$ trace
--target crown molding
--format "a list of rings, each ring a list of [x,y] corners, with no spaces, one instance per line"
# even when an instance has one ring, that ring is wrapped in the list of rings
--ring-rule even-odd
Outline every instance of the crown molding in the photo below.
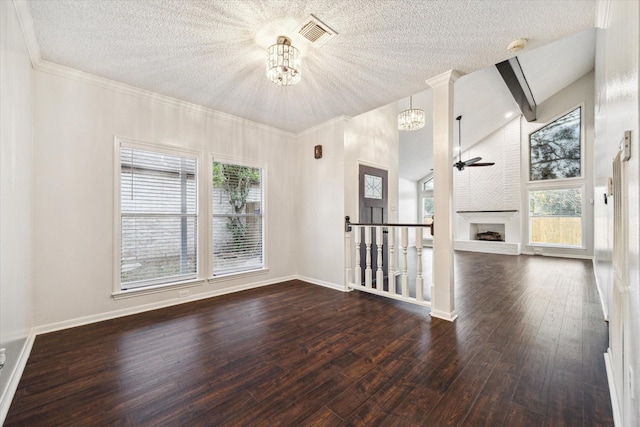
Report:
[[[596,8],[596,13],[595,26],[596,28],[605,29],[607,28],[609,19],[609,14],[611,2],[610,0],[598,0]]]
[[[287,131],[226,113],[215,110],[193,103],[146,90],[75,69],[50,62],[41,59],[33,68],[37,71],[46,73],[111,90],[124,94],[150,101],[162,103],[174,107],[193,113],[231,123],[241,123],[248,126],[273,132],[286,136],[293,137],[297,135],[293,132]]]
[[[37,64],[41,61],[41,54],[35,33],[33,19],[30,11],[30,7],[27,0],[13,0],[14,7],[16,11],[19,23],[20,24],[27,48],[31,61],[32,66],[35,70]]]
[[[296,133],[269,126],[265,124],[218,111],[200,105],[136,87],[51,62],[42,59],[34,28],[33,20],[30,10],[29,2],[25,0],[13,0],[30,57],[32,66],[34,70],[74,80],[150,101],[161,103],[218,120],[233,123],[238,123],[255,128],[260,129],[290,137],[295,137]]]
[[[351,116],[341,115],[331,119],[327,121],[301,131],[295,134],[297,138],[298,137],[304,136],[310,133],[315,132],[324,128],[332,126],[336,124],[343,124],[351,120]]]

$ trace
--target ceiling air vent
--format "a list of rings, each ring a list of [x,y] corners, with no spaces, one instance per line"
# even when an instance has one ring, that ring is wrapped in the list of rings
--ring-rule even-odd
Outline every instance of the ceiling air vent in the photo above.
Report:
[[[338,34],[325,24],[312,15],[310,15],[295,31],[311,42],[315,46],[319,47],[325,44],[329,40]]]

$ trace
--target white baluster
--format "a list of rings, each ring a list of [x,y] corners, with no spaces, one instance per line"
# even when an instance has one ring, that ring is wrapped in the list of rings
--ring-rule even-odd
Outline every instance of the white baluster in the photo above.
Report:
[[[416,227],[416,248],[417,258],[416,262],[417,267],[416,288],[416,298],[418,302],[422,302],[424,299],[423,283],[422,270],[422,261],[423,239],[423,231],[422,227]]]
[[[408,262],[407,258],[408,238],[408,230],[406,226],[401,229],[401,244],[403,257],[402,262],[402,270],[401,289],[403,297],[408,297]]]
[[[371,226],[364,226],[365,234],[366,257],[365,278],[365,285],[368,289],[372,287],[372,278],[371,257],[371,245],[372,241],[371,236]]]
[[[382,254],[383,246],[383,227],[379,226],[376,229],[376,235],[377,257],[376,285],[376,289],[383,290],[384,281],[383,264],[383,258]]]
[[[359,226],[353,226],[354,239],[355,243],[355,259],[354,280],[354,284],[361,285],[362,276],[361,259],[360,253],[361,241],[361,230]]]
[[[389,283],[389,294],[396,294],[395,281],[395,227],[388,227],[389,234],[388,238],[389,256],[389,267],[388,271]]]

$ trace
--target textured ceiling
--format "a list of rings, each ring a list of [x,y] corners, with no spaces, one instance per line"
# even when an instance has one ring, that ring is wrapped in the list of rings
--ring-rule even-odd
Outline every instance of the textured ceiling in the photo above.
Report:
[[[507,45],[513,38],[529,38],[528,50],[594,27],[596,0],[563,1],[559,0],[514,1],[318,0],[228,0],[206,1],[172,0],[106,1],[90,0],[37,0],[30,3],[35,35],[42,59],[292,132],[299,132],[341,115],[355,116],[425,90],[425,80],[453,68],[464,74],[479,70],[508,58]],[[278,87],[265,78],[266,48],[280,35],[289,36],[303,54],[302,82],[292,87]],[[295,34],[294,30],[311,13],[339,33],[319,49]]]
[[[454,116],[461,115],[462,145],[464,150],[488,136],[520,114],[517,105],[494,65],[482,69],[466,75],[457,81],[454,87]],[[593,70],[595,62],[595,29],[593,28],[534,49],[526,49],[518,54],[518,58],[534,97],[538,105],[581,77]],[[432,134],[431,119],[432,111],[431,90],[425,90],[413,96],[413,107],[424,109],[427,117],[427,123],[424,129],[410,132],[400,132],[400,143],[399,160],[401,177],[416,181],[423,178],[429,173],[432,166]],[[404,99],[398,102],[399,111],[408,108],[409,99]],[[454,143],[458,143],[458,134],[457,123],[454,123]]]

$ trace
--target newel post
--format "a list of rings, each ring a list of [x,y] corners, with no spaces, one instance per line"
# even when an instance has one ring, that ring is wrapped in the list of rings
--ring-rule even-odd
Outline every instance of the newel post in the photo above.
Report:
[[[349,284],[351,280],[352,275],[351,254],[351,231],[350,220],[349,216],[345,216],[345,246],[344,250],[345,256],[345,266],[344,289],[345,292],[349,291]]]

